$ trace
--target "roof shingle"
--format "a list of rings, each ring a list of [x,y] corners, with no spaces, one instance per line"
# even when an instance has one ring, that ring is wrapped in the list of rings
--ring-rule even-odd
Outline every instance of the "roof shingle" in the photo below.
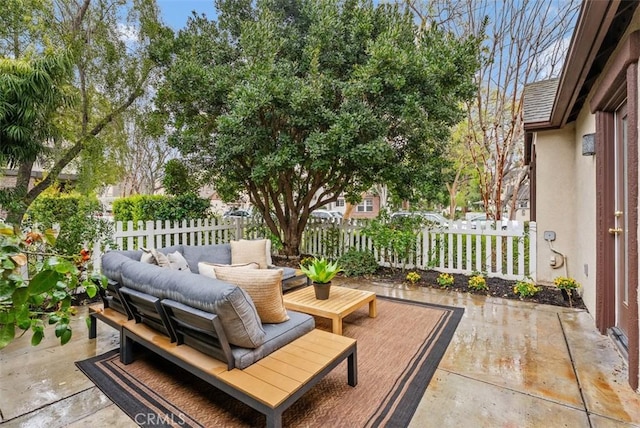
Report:
[[[523,107],[523,117],[525,125],[529,123],[548,122],[550,118],[559,81],[558,78],[535,82],[525,85]]]

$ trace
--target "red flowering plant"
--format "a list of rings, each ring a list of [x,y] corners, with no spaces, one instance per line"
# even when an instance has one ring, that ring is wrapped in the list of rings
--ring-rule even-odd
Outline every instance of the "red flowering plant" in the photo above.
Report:
[[[0,350],[12,342],[17,334],[22,335],[31,330],[33,334],[31,340],[32,345],[38,345],[44,337],[45,324],[55,325],[55,335],[63,346],[71,339],[72,331],[70,325],[71,317],[76,314],[76,309],[72,304],[72,295],[79,287],[83,287],[90,298],[97,294],[99,286],[106,287],[106,277],[98,273],[88,274],[87,264],[92,257],[86,249],[76,256],[62,256],[47,250],[55,244],[56,232],[50,228],[44,232],[32,231],[25,234],[15,231],[13,227],[0,222]]]

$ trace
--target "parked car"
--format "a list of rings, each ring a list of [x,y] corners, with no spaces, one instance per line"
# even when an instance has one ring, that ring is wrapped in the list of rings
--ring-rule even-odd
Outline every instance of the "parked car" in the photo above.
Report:
[[[448,221],[445,217],[438,213],[433,212],[411,211],[399,211],[391,214],[392,219],[407,217],[412,216],[421,217],[428,222],[444,227],[448,227]]]
[[[337,219],[341,219],[343,218],[343,214],[342,212],[333,210],[334,211],[329,211],[329,212],[333,217]]]
[[[311,212],[310,216],[314,218],[325,219],[332,219],[335,217],[327,210],[319,209]]]
[[[251,216],[251,214],[249,211],[240,209],[231,209],[223,214],[223,218],[246,218]]]
[[[487,215],[485,214],[479,214],[481,215],[476,215],[468,219],[468,223],[471,229],[477,229],[478,223],[482,228],[486,223],[487,219]]]
[[[473,230],[480,229],[485,229],[487,221],[489,221],[486,214],[480,214],[471,216],[466,220],[461,221],[461,229],[469,229]],[[506,230],[510,225],[512,229],[517,229],[523,227],[523,224],[515,220],[511,220],[503,219],[496,222],[496,228],[501,228],[499,229]]]

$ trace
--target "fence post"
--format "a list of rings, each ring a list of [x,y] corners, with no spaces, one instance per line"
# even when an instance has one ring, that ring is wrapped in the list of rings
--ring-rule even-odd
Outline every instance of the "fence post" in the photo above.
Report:
[[[145,241],[145,248],[156,248],[154,240],[155,236],[155,234],[154,221],[150,220],[145,222],[145,227],[146,236]],[[142,227],[142,223],[140,222],[138,226],[139,228]]]
[[[239,240],[243,238],[244,222],[244,217],[238,217],[240,218],[236,218],[236,240]]]
[[[94,273],[99,272],[101,272],[101,258],[102,254],[101,249],[101,242],[100,240],[96,240],[93,244],[92,257],[93,271]]]
[[[536,281],[537,277],[537,226],[536,222],[532,221],[529,224],[529,275],[534,282]]]

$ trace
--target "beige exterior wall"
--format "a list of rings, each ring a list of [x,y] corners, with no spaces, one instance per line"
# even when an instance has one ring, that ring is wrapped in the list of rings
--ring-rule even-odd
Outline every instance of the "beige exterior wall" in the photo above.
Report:
[[[575,184],[576,188],[575,201],[576,207],[574,253],[573,258],[570,262],[571,269],[568,273],[582,285],[581,293],[585,304],[591,313],[595,315],[596,303],[596,284],[595,279],[596,261],[596,156],[582,156],[582,136],[596,132],[595,115],[591,114],[587,108],[583,108],[575,125],[575,143],[574,147],[575,167]]]
[[[539,283],[551,284],[556,276],[569,276],[574,278],[582,285],[581,292],[584,301],[591,313],[595,313],[595,267],[596,261],[595,244],[596,217],[595,156],[582,156],[582,135],[595,133],[595,117],[585,109],[580,114],[577,121],[569,124],[564,129],[537,133],[535,141],[537,168],[537,237],[538,242],[537,277]],[[553,256],[557,267],[562,263],[562,256],[553,253],[544,239],[544,231],[556,231],[556,240],[551,243],[554,249],[565,255],[564,265],[556,268],[552,267],[550,261]]]
[[[541,283],[552,283],[555,276],[565,276],[565,268],[553,269],[550,263],[552,256],[558,265],[562,260],[550,250],[548,242],[544,240],[544,231],[552,231],[556,233],[556,240],[551,243],[554,249],[568,256],[567,269],[571,272],[576,269],[572,264],[573,259],[575,236],[574,226],[577,210],[574,201],[576,191],[575,174],[574,137],[575,133],[572,125],[559,130],[540,132],[535,135],[536,166],[536,198],[538,202],[536,215],[538,251],[537,264],[537,280]]]

